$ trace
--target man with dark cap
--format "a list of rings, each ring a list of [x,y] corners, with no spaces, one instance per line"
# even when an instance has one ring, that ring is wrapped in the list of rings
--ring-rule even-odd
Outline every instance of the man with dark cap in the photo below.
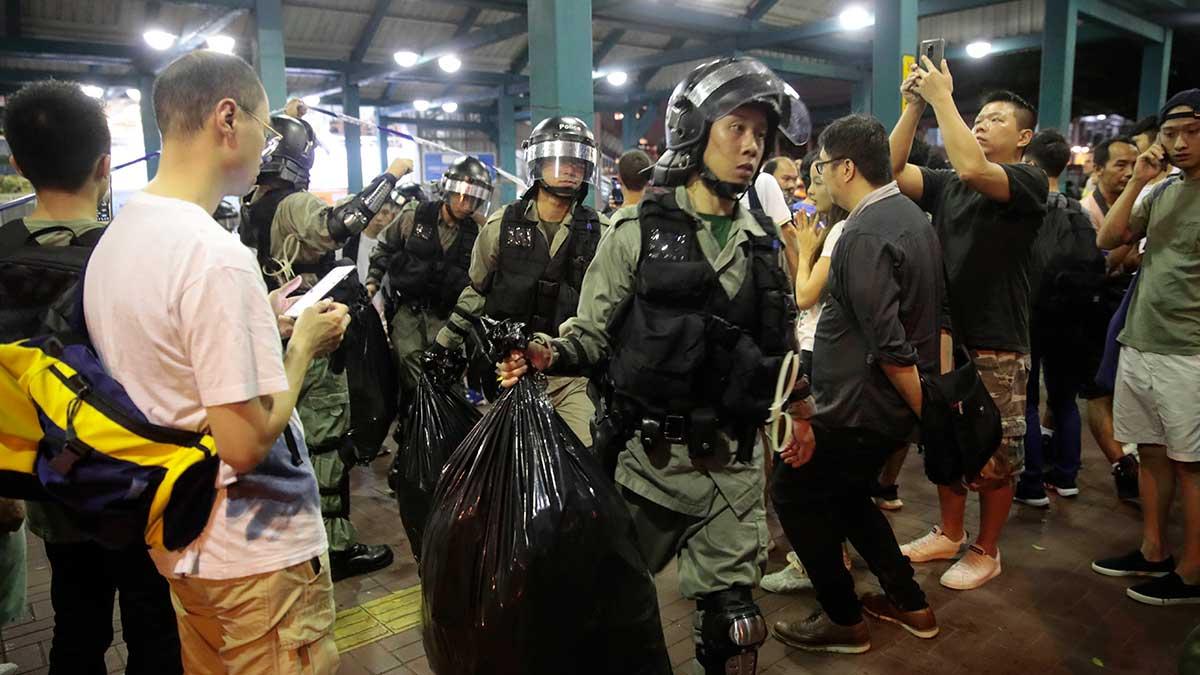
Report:
[[[1200,604],[1200,423],[1200,280],[1200,103],[1200,89],[1190,89],[1174,95],[1161,110],[1158,141],[1138,157],[1131,180],[1108,212],[1098,237],[1099,246],[1109,250],[1146,239],[1146,252],[1119,340],[1121,347],[1114,397],[1114,429],[1117,442],[1138,444],[1141,468],[1139,474],[1144,534],[1139,548],[1125,555],[1093,562],[1093,571],[1110,576],[1156,577],[1126,590],[1130,598],[1150,605]],[[1177,489],[1184,512],[1184,546],[1178,562],[1171,554],[1167,543],[1167,519]],[[1179,169],[1179,173],[1165,179],[1135,207],[1135,201],[1144,186],[1170,165]]]

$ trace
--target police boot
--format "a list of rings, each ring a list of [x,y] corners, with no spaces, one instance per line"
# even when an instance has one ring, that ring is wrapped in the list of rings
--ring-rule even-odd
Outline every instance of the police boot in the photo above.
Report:
[[[347,549],[340,551],[329,551],[332,580],[335,581],[372,572],[389,566],[393,562],[394,554],[388,545],[368,545],[357,543]]]
[[[752,675],[756,672],[758,647],[765,641],[767,634],[767,624],[753,600],[750,588],[741,586],[701,596],[697,601],[697,605],[702,614],[700,642],[696,647],[696,658],[706,675]]]

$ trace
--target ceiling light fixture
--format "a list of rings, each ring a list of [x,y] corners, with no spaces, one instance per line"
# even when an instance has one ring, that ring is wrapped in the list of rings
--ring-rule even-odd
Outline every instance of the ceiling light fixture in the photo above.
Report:
[[[234,52],[236,42],[234,38],[226,35],[211,35],[206,38],[206,45],[208,49],[221,53],[230,54]]]
[[[982,40],[978,40],[970,43],[966,46],[966,51],[967,55],[974,59],[980,59],[985,57],[992,53],[993,47],[990,42]]]
[[[614,71],[607,74],[606,79],[610,85],[619,87],[625,84],[628,80],[628,74],[623,71]]]
[[[395,62],[400,66],[404,68],[410,68],[416,65],[420,57],[417,53],[409,50],[402,50],[394,52],[393,56]]]
[[[461,68],[462,62],[458,57],[452,54],[448,54],[438,58],[438,65],[444,72],[451,73],[457,72]]]
[[[839,24],[844,30],[853,31],[868,27],[873,25],[875,21],[874,16],[863,7],[859,5],[852,5],[841,12],[839,16]]]
[[[148,29],[143,34],[143,39],[151,48],[160,51],[166,50],[174,46],[178,36],[159,29]]]

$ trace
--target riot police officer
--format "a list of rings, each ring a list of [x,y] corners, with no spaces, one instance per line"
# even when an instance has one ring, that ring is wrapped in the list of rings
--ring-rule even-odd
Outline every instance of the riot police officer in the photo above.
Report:
[[[482,314],[494,319],[513,319],[524,323],[533,330],[557,334],[558,326],[576,313],[583,276],[595,253],[606,218],[584,203],[590,182],[594,184],[598,152],[593,134],[583,121],[574,117],[551,117],[537,124],[523,145],[532,185],[518,200],[493,213],[477,237],[469,270],[470,283],[461,293],[449,322],[437,334],[433,352],[462,345],[473,317]],[[551,378],[546,390],[559,414],[587,447],[591,445],[590,423],[594,410],[584,377]]]
[[[441,199],[423,202],[411,201],[405,204],[396,221],[381,233],[371,263],[366,283],[368,293],[373,296],[380,288],[385,274],[388,280],[387,313],[390,318],[392,345],[399,363],[402,390],[409,393],[415,386],[420,366],[420,354],[432,344],[434,336],[442,329],[463,289],[470,283],[468,273],[473,249],[493,187],[489,169],[475,157],[465,156],[454,161],[447,169],[441,181]]]
[[[309,175],[315,156],[316,138],[312,127],[302,119],[304,105],[293,99],[286,108],[291,114],[272,113],[269,124],[279,135],[278,143],[262,164],[255,189],[243,199],[241,233],[243,241],[255,249],[268,286],[274,288],[301,274],[307,287],[335,266],[335,251],[352,236],[362,231],[389,198],[397,180],[412,169],[411,160],[395,160],[386,173],[373,180],[364,190],[332,207],[308,191]],[[349,390],[345,372],[334,369],[329,358],[315,360],[306,374],[298,410],[320,489],[323,515],[329,542],[331,573],[336,580],[380,569],[392,563],[393,553],[387,545],[365,545],[358,542],[356,530],[350,520],[349,471],[354,462],[354,450],[350,435]]]
[[[719,59],[695,68],[675,89],[667,107],[666,150],[654,166],[653,184],[667,189],[646,194],[634,218],[620,220],[604,238],[584,281],[578,316],[562,325],[561,338],[537,337],[523,355],[514,353],[499,369],[507,387],[526,371],[528,362],[549,374],[589,373],[605,382],[606,411],[597,428],[596,454],[615,465],[615,478],[633,515],[643,555],[654,572],[678,557],[681,594],[696,601],[696,658],[707,674],[755,672],[758,646],[766,639],[767,626],[750,593],[766,560],[763,457],[754,440],[773,402],[778,374],[792,343],[794,309],[787,277],[780,264],[778,232],[769,218],[738,205],[780,132],[796,143],[805,142],[810,127],[807,112],[793,91],[757,59],[740,57]]]

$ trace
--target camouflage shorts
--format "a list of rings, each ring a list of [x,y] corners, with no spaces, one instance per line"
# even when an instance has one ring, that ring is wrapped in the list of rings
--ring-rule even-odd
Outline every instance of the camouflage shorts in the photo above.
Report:
[[[970,350],[981,378],[1001,415],[1003,437],[1001,444],[976,481],[969,486],[973,489],[986,489],[1004,486],[1020,475],[1024,467],[1024,439],[1026,431],[1026,403],[1030,364],[1030,356],[1011,352],[982,351]]]

